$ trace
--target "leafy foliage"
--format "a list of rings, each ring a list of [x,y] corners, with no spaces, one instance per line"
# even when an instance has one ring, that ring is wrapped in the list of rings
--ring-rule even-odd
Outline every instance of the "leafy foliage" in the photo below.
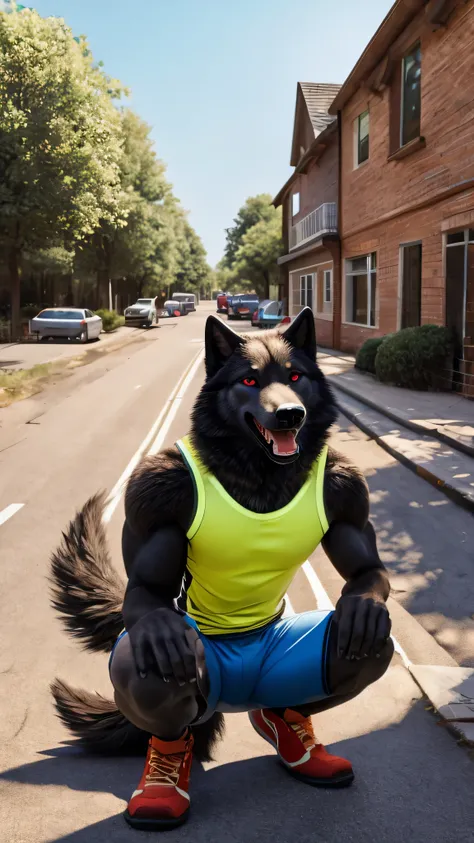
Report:
[[[99,306],[108,303],[110,281],[116,290],[124,284],[130,296],[178,284],[183,289],[194,289],[209,276],[204,249],[167,181],[163,162],[157,158],[148,126],[130,110],[116,107],[125,90],[96,64],[84,38],[75,38],[62,19],[40,17],[36,11],[11,5],[14,15],[0,10],[0,245],[9,270],[13,332],[18,335],[20,306],[20,277],[22,268],[32,273],[67,278],[68,295],[79,289]]]
[[[423,390],[430,389],[440,389],[448,385],[447,369],[451,369],[453,349],[451,329],[434,325],[424,325],[416,328],[406,328],[386,338],[377,351],[375,364],[376,376],[380,381],[394,384],[401,387]]]
[[[125,321],[123,316],[119,316],[115,311],[111,311],[106,309],[100,309],[95,311],[95,315],[100,316],[102,320],[104,333],[108,333],[115,330],[119,327],[124,324]]]
[[[268,297],[270,285],[278,282],[279,273],[276,259],[281,255],[283,248],[281,232],[281,209],[275,209],[271,203],[271,195],[261,194],[247,200],[238,213],[233,226],[226,231],[227,239],[224,257],[220,269],[229,273],[227,280],[227,289],[238,281],[241,288],[252,287],[261,297]]]
[[[375,374],[375,363],[377,354],[380,347],[386,338],[384,337],[368,339],[358,351],[356,356],[355,367],[363,371]]]

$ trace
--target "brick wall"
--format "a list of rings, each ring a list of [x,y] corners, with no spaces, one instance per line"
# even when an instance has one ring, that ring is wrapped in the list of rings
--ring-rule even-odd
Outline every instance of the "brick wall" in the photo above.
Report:
[[[421,134],[426,138],[426,148],[418,150],[402,160],[388,162],[390,151],[389,125],[391,91],[401,68],[396,67],[389,86],[380,94],[371,93],[366,87],[361,87],[344,108],[342,114],[342,205],[343,235],[348,236],[375,222],[385,215],[414,204],[433,201],[440,194],[462,181],[474,178],[474,87],[472,81],[474,77],[474,0],[459,5],[446,27],[433,31],[426,22],[424,12],[416,18],[403,36],[408,50],[419,37],[421,41]],[[368,108],[370,115],[370,153],[368,162],[355,170],[353,157],[354,133],[353,124],[358,115]]]
[[[399,161],[388,161],[389,139],[390,88],[378,96],[361,87],[344,109],[342,115],[342,147],[341,176],[342,202],[342,317],[340,347],[348,351],[356,350],[367,338],[385,334],[399,329],[400,289],[400,245],[418,241],[422,242],[422,292],[421,323],[445,324],[445,285],[443,255],[443,233],[474,225],[474,190],[470,180],[474,178],[474,52],[474,0],[459,5],[446,27],[432,32],[421,15],[404,35],[408,49],[420,36],[422,53],[422,74],[421,133],[426,139],[426,146]],[[345,324],[345,259],[373,252],[377,252],[377,276],[376,329]],[[353,170],[353,123],[357,115],[370,108],[370,161]]]
[[[318,161],[309,166],[308,173],[300,173],[296,178],[291,191],[286,197],[283,203],[283,214],[286,224],[294,225],[314,209],[327,202],[338,202],[338,144],[337,139],[335,135],[330,145]],[[300,192],[300,211],[290,222],[291,214],[291,195]],[[288,236],[284,226],[284,235]]]

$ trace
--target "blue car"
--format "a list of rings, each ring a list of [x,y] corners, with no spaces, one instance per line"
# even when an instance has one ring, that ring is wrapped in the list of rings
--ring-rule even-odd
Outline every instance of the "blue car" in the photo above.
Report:
[[[252,318],[259,305],[258,297],[254,294],[239,294],[231,297],[227,297],[228,313],[228,319],[245,319],[252,320]]]
[[[284,303],[272,300],[263,300],[259,305],[257,312],[252,320],[252,324],[260,328],[273,328],[280,324],[284,318],[283,311],[283,304]]]

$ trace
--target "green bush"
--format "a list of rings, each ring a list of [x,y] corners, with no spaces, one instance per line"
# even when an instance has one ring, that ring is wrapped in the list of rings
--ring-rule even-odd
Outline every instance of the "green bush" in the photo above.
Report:
[[[111,311],[106,309],[100,309],[95,311],[95,315],[100,316],[102,320],[104,332],[108,333],[113,331],[124,324],[125,321],[123,316],[118,315],[115,311]]]
[[[423,390],[449,388],[449,376],[447,370],[452,369],[453,341],[451,329],[434,325],[424,325],[416,328],[406,328],[386,338],[378,350],[375,363],[376,376],[380,381],[407,388]]]
[[[355,367],[363,371],[375,374],[375,363],[377,352],[384,341],[385,337],[368,339],[358,351],[356,356]]]

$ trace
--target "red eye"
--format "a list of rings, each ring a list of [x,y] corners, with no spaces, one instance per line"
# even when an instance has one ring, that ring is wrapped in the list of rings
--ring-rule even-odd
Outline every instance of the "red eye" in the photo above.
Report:
[[[297,372],[292,372],[290,376],[290,380],[293,382],[297,382],[301,378],[301,374]]]
[[[252,387],[256,386],[256,380],[253,378],[246,378],[242,381],[245,386]]]

